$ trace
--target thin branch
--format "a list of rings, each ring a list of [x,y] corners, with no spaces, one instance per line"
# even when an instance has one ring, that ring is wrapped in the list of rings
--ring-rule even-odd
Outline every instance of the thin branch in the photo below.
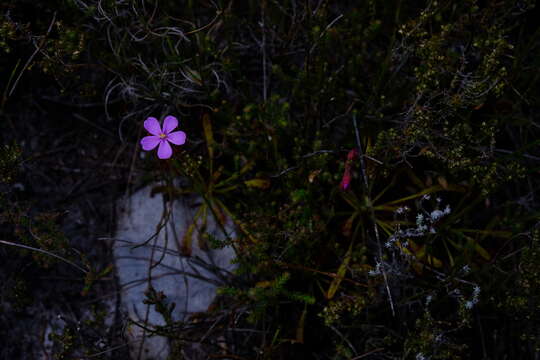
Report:
[[[79,266],[72,262],[60,256],[48,251],[42,249],[29,246],[12,242],[3,240],[0,240],[0,243],[7,245],[18,247],[38,252],[43,253],[58,259],[62,261],[75,267],[87,275],[88,271]]]
[[[365,164],[363,151],[359,134],[356,118],[356,114],[353,114],[353,123],[355,131],[356,140],[358,148],[359,160],[360,158],[361,172],[365,188],[367,194],[368,186],[368,182],[365,169]]]
[[[262,39],[261,46],[262,50],[263,84],[263,99],[266,103],[267,99],[267,93],[268,89],[267,84],[267,68],[266,45],[266,41],[265,18],[265,10],[266,4],[265,0],[262,1],[261,8],[261,20],[260,24],[262,32]]]
[[[333,25],[338,21],[345,15],[341,14],[340,15],[330,22],[322,32],[317,40],[313,45],[309,51],[309,54],[311,54],[314,50],[318,44],[319,42]]]
[[[359,356],[353,358],[350,360],[358,360],[370,355],[376,352],[379,352],[384,350],[384,348],[377,348],[375,349],[370,351]]]
[[[358,150],[363,180],[365,187],[365,194],[369,199],[369,192],[368,181],[365,168],[365,163],[363,151],[358,129],[356,118],[356,114],[353,114],[353,122]],[[370,206],[371,218],[373,223],[373,227],[378,247],[379,256],[379,260],[382,264],[383,259],[382,248],[378,228],[375,217],[374,211],[372,206]],[[386,288],[393,316],[395,316],[395,311],[392,297],[388,282],[386,271],[382,265],[382,272],[385,283]]]
[[[19,82],[23,74],[30,64],[39,51],[42,49],[45,44],[47,38],[51,31],[55,21],[57,12],[54,12],[53,17],[46,33],[44,37],[39,45],[29,58],[21,70],[10,91],[7,97],[11,96]]]
[[[311,157],[317,155],[327,153],[334,153],[337,151],[331,150],[319,150],[303,155],[302,157],[303,159]],[[293,166],[285,169],[278,173],[273,175],[270,175],[271,178],[276,178],[281,176],[287,173],[300,167],[300,165],[296,165],[298,166]]]

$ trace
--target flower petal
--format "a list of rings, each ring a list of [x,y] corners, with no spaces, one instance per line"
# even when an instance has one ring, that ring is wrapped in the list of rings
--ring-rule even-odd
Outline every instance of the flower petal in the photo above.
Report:
[[[155,135],[159,135],[161,132],[161,128],[159,123],[157,119],[153,117],[149,117],[145,120],[144,125],[145,128],[150,134]]]
[[[358,155],[358,151],[355,147],[354,149],[350,150],[347,157],[347,160],[350,161],[354,160]]]
[[[351,173],[351,169],[350,165],[346,164],[344,174],[342,180],[340,184],[340,188],[343,190],[347,190],[349,186],[352,179]]]
[[[172,153],[172,149],[168,142],[169,141],[164,140],[160,143],[157,154],[160,159],[167,159],[171,157]]]
[[[177,131],[168,134],[166,139],[172,143],[176,145],[182,145],[185,143],[186,139],[186,133],[182,131]]]
[[[142,138],[140,142],[141,145],[144,151],[145,149],[146,151],[154,149],[160,142],[162,140],[158,137],[160,136],[147,136],[143,138]]]
[[[168,134],[178,126],[178,121],[176,117],[170,115],[166,117],[165,117],[163,125],[163,133]]]

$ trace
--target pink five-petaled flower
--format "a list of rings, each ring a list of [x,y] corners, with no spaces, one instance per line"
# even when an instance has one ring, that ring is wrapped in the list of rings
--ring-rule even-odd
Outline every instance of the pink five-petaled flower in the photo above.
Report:
[[[178,121],[176,117],[168,115],[170,116],[165,117],[162,129],[157,119],[153,117],[149,117],[145,120],[144,125],[145,129],[152,135],[142,138],[140,143],[143,149],[144,150],[148,151],[153,149],[159,145],[157,153],[160,159],[167,159],[171,157],[172,153],[172,149],[168,142],[178,145],[184,145],[186,138],[186,134],[182,131],[171,132],[178,126]]]

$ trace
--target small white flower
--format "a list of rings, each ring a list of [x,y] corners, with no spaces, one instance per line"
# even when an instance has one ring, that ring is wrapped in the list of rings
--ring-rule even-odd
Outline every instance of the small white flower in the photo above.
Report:
[[[442,210],[434,210],[430,215],[432,221],[436,221],[445,215]]]
[[[448,205],[447,205],[444,210],[444,214],[446,215],[450,214],[451,210],[450,206]]]
[[[375,266],[375,269],[373,270],[368,271],[368,275],[373,276],[375,276],[381,274],[381,269],[380,271],[381,263],[377,262]]]
[[[471,270],[470,266],[468,265],[464,265],[461,270],[464,274],[468,274]]]
[[[391,236],[387,241],[385,244],[385,247],[388,248],[392,247],[395,243],[397,240],[398,239],[394,236]]]
[[[418,225],[422,224],[423,220],[424,222],[424,218],[423,214],[418,214],[416,218],[416,222]]]
[[[473,308],[474,304],[472,301],[467,301],[467,303],[466,301],[464,305],[465,307],[465,308],[469,309],[469,310]]]
[[[428,194],[426,194],[422,196],[422,200],[430,200],[431,196]]]

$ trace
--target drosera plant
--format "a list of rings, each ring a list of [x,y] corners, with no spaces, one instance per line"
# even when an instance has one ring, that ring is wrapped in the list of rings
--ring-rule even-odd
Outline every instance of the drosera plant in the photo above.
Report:
[[[221,227],[227,237],[229,237],[224,227],[226,221],[225,217],[232,214],[218,196],[233,190],[239,185],[233,182],[239,174],[232,175],[229,179],[221,180],[223,167],[214,170],[214,152],[217,145],[214,140],[210,116],[206,113],[203,117],[203,137],[207,146],[208,162],[203,164],[199,156],[184,152],[179,159],[175,159],[171,162],[170,171],[165,178],[165,185],[155,187],[154,192],[161,192],[173,198],[190,195],[199,195],[203,200],[194,215],[192,223],[184,234],[182,241],[182,252],[186,255],[191,254],[191,243],[194,232],[198,234],[199,242],[202,248],[209,248],[206,239],[207,235],[205,231],[209,215],[213,216]],[[186,181],[180,186],[174,183],[173,177],[183,177]],[[156,138],[151,138],[150,141],[156,141]],[[245,171],[250,167],[246,167]]]

